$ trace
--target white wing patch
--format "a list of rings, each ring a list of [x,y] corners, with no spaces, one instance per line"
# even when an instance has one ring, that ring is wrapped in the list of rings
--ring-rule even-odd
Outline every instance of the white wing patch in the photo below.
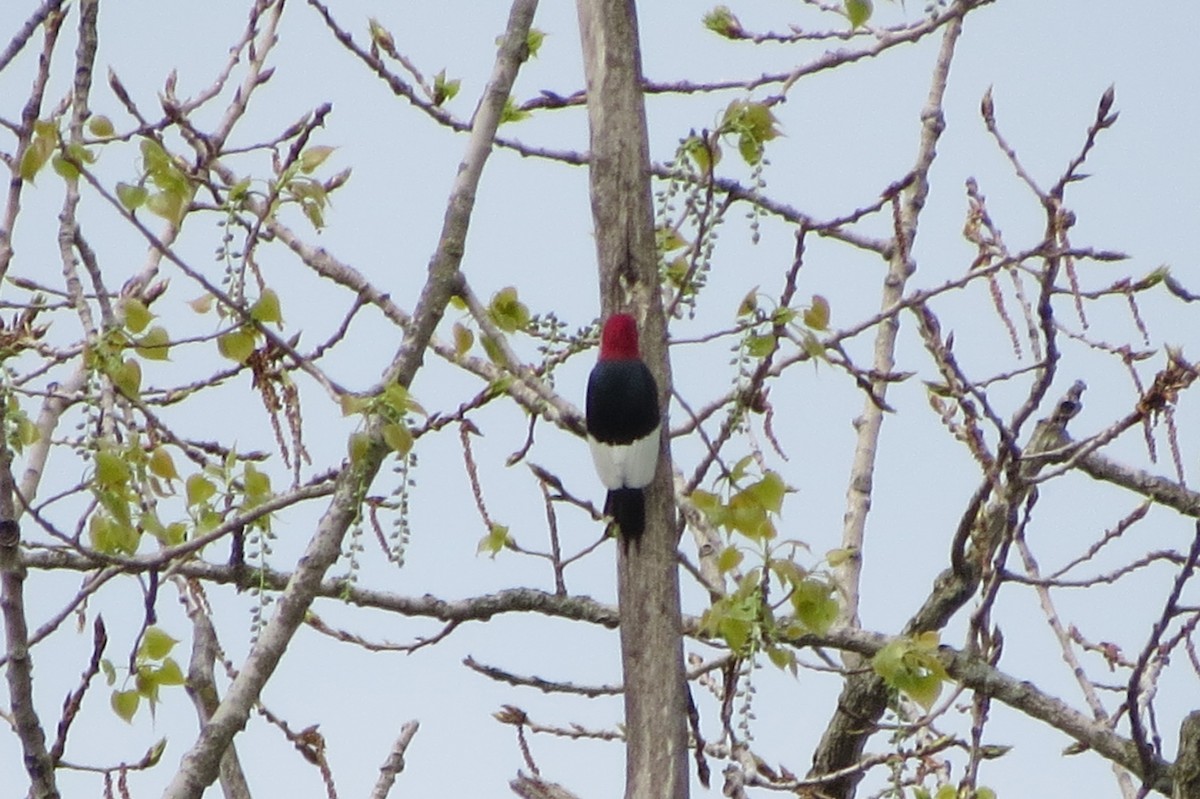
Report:
[[[622,488],[643,488],[652,481],[658,460],[660,440],[660,428],[657,428],[648,435],[627,445],[615,445],[603,444],[590,437],[588,441],[597,473],[606,489],[611,490]]]

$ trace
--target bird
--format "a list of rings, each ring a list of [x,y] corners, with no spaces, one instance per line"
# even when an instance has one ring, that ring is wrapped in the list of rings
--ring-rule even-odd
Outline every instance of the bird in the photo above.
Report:
[[[599,359],[589,375],[586,397],[586,426],[589,446],[597,473],[607,492],[604,511],[616,521],[626,552],[631,541],[639,541],[645,529],[645,506],[643,489],[653,480],[659,455],[661,423],[657,383],[640,355],[636,320],[630,314],[618,313],[610,316],[602,327]]]

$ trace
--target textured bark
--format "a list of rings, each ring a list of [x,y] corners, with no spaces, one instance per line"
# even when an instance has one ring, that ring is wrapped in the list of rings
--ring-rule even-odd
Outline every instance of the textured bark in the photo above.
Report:
[[[1178,751],[1172,774],[1173,780],[1172,799],[1200,799],[1200,711],[1194,711],[1186,717],[1181,725]]]
[[[650,170],[635,3],[631,0],[577,0],[587,84],[591,158],[590,179],[603,315],[629,310],[641,321],[643,357],[658,381],[661,405],[665,407],[671,386],[663,313],[659,294],[650,183]],[[656,478],[646,491],[646,530],[640,543],[619,555],[618,576],[627,745],[626,794],[627,799],[681,799],[688,795],[685,682],[682,652],[676,532],[668,439],[664,435]]]

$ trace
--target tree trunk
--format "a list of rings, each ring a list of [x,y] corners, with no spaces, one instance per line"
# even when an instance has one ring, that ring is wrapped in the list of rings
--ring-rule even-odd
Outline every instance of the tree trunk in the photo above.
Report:
[[[603,315],[629,310],[641,321],[643,357],[658,381],[661,404],[665,407],[671,384],[663,313],[659,288],[650,183],[648,143],[641,85],[642,78],[635,3],[631,0],[577,0],[584,55],[590,129],[590,179]],[[681,634],[676,531],[668,437],[664,435],[658,472],[646,495],[647,525],[641,541],[619,555],[618,575],[627,744],[626,799],[684,799],[688,796],[686,706]],[[663,429],[669,430],[664,412]]]

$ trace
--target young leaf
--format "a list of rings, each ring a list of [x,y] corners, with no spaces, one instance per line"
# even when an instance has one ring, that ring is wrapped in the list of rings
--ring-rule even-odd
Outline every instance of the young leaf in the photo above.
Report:
[[[152,626],[147,628],[138,650],[138,657],[150,660],[161,660],[167,656],[178,642],[178,641],[157,626]]]
[[[112,450],[106,449],[98,452],[95,459],[96,467],[96,480],[99,485],[105,488],[117,488],[125,485],[131,477],[131,471],[124,458]]]
[[[108,375],[116,388],[127,397],[135,398],[139,395],[142,375],[140,366],[134,359],[127,359],[117,364],[113,365]]]
[[[263,324],[274,323],[281,325],[283,321],[278,296],[274,290],[266,288],[250,310],[250,317]]]
[[[533,58],[537,56],[546,37],[546,33],[536,28],[530,28],[526,40],[529,57]]]
[[[720,573],[724,574],[732,570],[738,566],[744,558],[743,554],[737,547],[731,546],[727,546],[719,555],[717,561],[717,568]]]
[[[145,329],[154,316],[140,299],[133,297],[125,297],[119,305],[124,318],[125,327],[132,333],[139,333]]]
[[[186,481],[186,492],[187,506],[191,508],[204,503],[216,493],[216,486],[209,480],[198,472],[189,476]]]
[[[149,193],[145,187],[140,185],[133,185],[121,182],[116,185],[116,192],[118,199],[127,210],[133,211],[145,204]]]
[[[433,106],[440,106],[452,99],[459,93],[461,85],[461,80],[457,79],[447,80],[445,69],[443,69],[434,76],[433,87]]]
[[[90,134],[98,138],[107,138],[113,136],[115,132],[113,124],[109,118],[103,115],[94,115],[88,119],[88,129]]]
[[[453,335],[456,356],[461,357],[465,355],[471,348],[474,342],[474,335],[471,330],[460,323],[455,323],[453,327]]]
[[[732,39],[739,37],[744,31],[737,18],[727,6],[722,5],[716,7],[702,17],[702,23],[704,27],[723,37]]]
[[[112,708],[119,717],[130,724],[140,702],[140,694],[135,690],[128,690],[126,691],[114,691],[110,700]]]
[[[405,456],[411,450],[414,440],[411,432],[403,423],[387,423],[382,430],[382,436],[386,444],[401,457]]]
[[[162,326],[154,326],[146,334],[136,341],[136,350],[139,356],[148,360],[169,360],[170,337],[167,331]]]
[[[810,307],[804,311],[803,316],[804,324],[811,329],[821,331],[827,330],[830,319],[830,307],[828,302],[822,295],[814,295],[812,299],[812,303]]]
[[[351,434],[348,441],[348,453],[352,463],[360,463],[369,451],[370,447],[370,436],[364,432],[359,431]]]
[[[76,164],[59,154],[54,154],[52,161],[52,167],[59,176],[69,180],[77,179],[80,173]]]
[[[155,670],[154,677],[156,683],[161,686],[165,685],[167,686],[184,685],[185,679],[179,664],[172,658],[166,658],[163,662],[162,666]]]
[[[303,173],[308,174],[313,172],[323,164],[334,151],[335,147],[324,145],[319,145],[307,148],[301,154],[299,160],[299,168]]]
[[[852,29],[856,29],[865,24],[870,18],[873,12],[873,5],[872,0],[845,0],[845,12],[850,22]]]
[[[477,548],[477,554],[487,553],[490,557],[494,558],[503,548],[511,543],[508,526],[493,523],[490,528],[489,533],[481,539]]]
[[[500,115],[499,124],[521,121],[531,116],[531,112],[518,108],[511,95],[506,101]]]
[[[791,599],[798,620],[809,630],[819,635],[825,634],[836,620],[839,609],[837,601],[833,597],[834,587],[816,578],[808,578],[795,585]]]
[[[218,337],[218,350],[222,356],[239,363],[244,363],[255,350],[255,336],[253,331],[244,329],[237,329]]]
[[[193,311],[199,314],[204,314],[210,311],[214,305],[215,299],[212,294],[206,294],[188,302]]]
[[[528,326],[531,317],[528,308],[519,300],[516,288],[509,286],[499,291],[493,296],[488,309],[489,315],[497,326],[502,330],[509,333],[524,329]]]
[[[149,458],[148,466],[152,474],[166,480],[178,480],[179,476],[170,453],[164,447],[159,446],[152,451]]]

